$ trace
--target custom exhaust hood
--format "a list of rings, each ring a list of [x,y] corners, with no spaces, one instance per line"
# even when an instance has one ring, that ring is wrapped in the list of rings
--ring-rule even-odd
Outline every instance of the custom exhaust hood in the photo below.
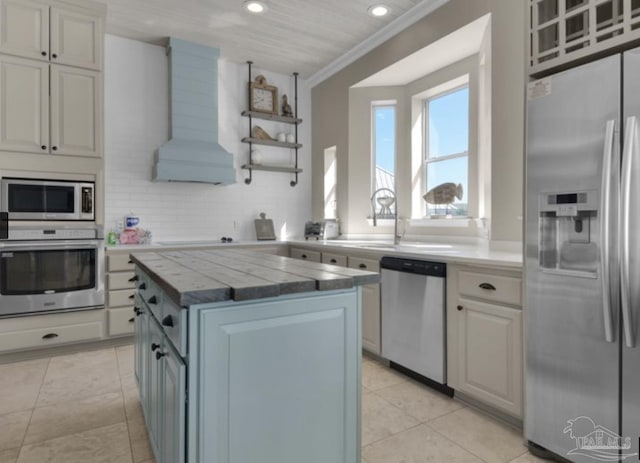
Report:
[[[224,149],[218,142],[218,65],[219,49],[192,43],[174,38],[170,38],[168,47],[170,82],[170,140],[157,150],[152,175],[153,181],[195,182],[227,185],[237,182],[233,161],[233,155]]]

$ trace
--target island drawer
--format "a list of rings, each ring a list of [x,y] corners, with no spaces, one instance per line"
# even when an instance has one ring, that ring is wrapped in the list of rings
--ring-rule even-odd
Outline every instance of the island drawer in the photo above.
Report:
[[[134,272],[123,272],[119,273],[113,273],[107,275],[107,284],[109,290],[126,289],[135,288]]]
[[[165,297],[163,303],[162,319],[159,319],[163,329],[178,353],[183,356],[186,356],[187,352],[187,318],[188,310],[178,306],[172,301]]]
[[[129,306],[133,305],[134,301],[135,293],[135,289],[128,289],[124,290],[116,290],[108,291],[107,307],[122,307]]]
[[[322,263],[330,264],[345,267],[347,266],[347,256],[333,253],[322,252]]]
[[[130,258],[129,253],[125,253],[123,254],[109,254],[107,257],[107,271],[111,272],[118,271],[134,271],[134,265]]]
[[[522,302],[522,282],[521,278],[464,271],[460,271],[458,279],[458,292],[463,295],[516,306],[521,306]]]
[[[349,256],[348,259],[348,267],[356,269],[369,271],[374,272],[380,272],[380,264],[378,260],[372,259]]]
[[[108,317],[108,324],[109,336],[119,336],[134,333],[135,314],[133,307],[125,307],[123,308],[107,309]]]
[[[162,302],[163,294],[159,287],[145,274],[141,271],[137,271],[136,273],[137,279],[137,289],[139,297],[148,307],[157,319],[161,321],[162,313]]]
[[[321,253],[316,251],[312,251],[304,249],[298,248],[291,248],[291,257],[293,258],[311,261],[314,262],[321,262]]]

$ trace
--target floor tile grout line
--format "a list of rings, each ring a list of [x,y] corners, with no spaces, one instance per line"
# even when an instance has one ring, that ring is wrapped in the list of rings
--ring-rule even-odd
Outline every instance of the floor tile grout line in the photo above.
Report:
[[[22,451],[23,446],[24,448],[26,438],[35,412],[40,394],[44,385],[45,379],[51,363],[51,356],[47,360],[47,364],[39,386],[38,393],[36,396],[26,428],[19,447],[18,455],[16,459],[16,463],[19,459],[20,454]]]
[[[365,449],[364,448],[386,440],[413,429],[422,425],[424,423],[418,423],[416,424],[411,426],[400,431],[381,438],[371,442],[363,446],[361,444],[361,449]]]
[[[123,408],[125,420],[125,424],[127,429],[127,436],[129,444],[129,448],[131,457],[131,462],[135,463],[135,458],[133,448],[133,442],[131,434],[129,418],[127,413],[125,396],[124,385],[122,381],[122,375],[120,367],[120,359],[118,353],[117,348],[114,348],[116,357],[117,369],[120,388],[121,397],[123,402]]]

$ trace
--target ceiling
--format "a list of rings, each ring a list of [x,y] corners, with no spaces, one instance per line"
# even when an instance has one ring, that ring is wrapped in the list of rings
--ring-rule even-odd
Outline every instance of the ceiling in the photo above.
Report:
[[[108,5],[107,32],[112,34],[164,45],[167,37],[172,36],[220,48],[222,58],[240,63],[251,59],[258,68],[286,74],[298,71],[304,79],[320,70],[403,15],[418,8],[426,0],[381,0],[391,8],[391,13],[382,19],[369,16],[366,9],[380,0],[264,0],[268,8],[267,13],[260,15],[250,14],[243,9],[243,0],[101,0]]]

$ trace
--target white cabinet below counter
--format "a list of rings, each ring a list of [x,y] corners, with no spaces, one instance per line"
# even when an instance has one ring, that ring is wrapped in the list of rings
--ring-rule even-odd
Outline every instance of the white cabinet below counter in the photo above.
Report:
[[[523,365],[522,306],[522,281],[520,272],[513,271],[491,270],[459,265],[447,265],[447,357],[448,385],[463,395],[483,403],[519,419],[523,418]]]

